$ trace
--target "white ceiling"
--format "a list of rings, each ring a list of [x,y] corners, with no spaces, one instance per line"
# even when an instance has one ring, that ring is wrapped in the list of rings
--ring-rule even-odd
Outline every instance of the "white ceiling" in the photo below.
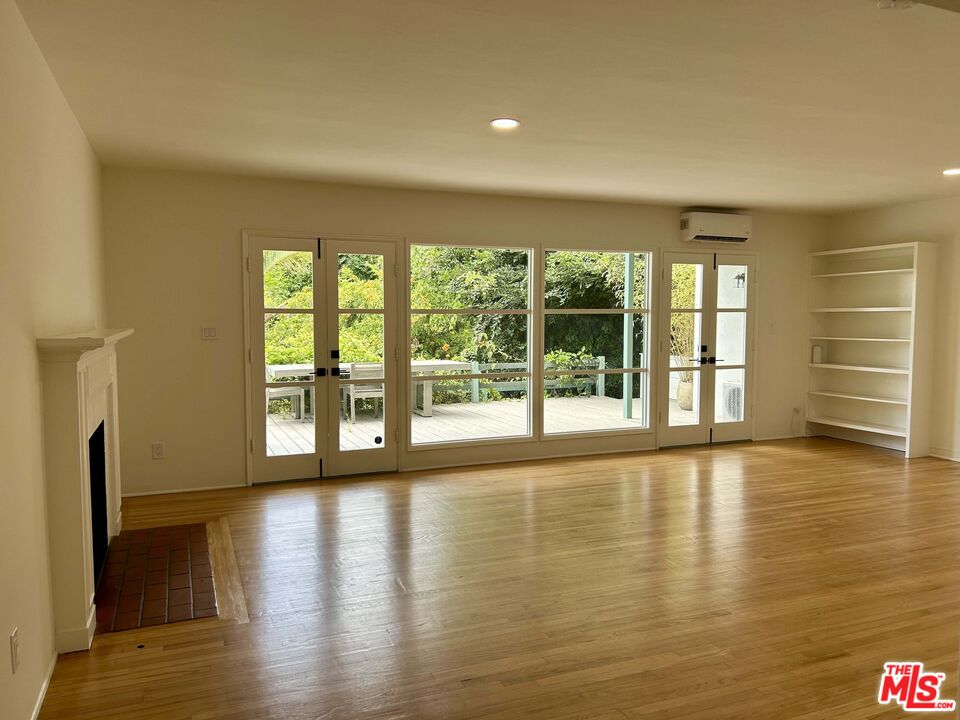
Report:
[[[378,184],[737,207],[777,207],[824,211],[960,193],[960,179],[944,179],[940,170],[960,163],[960,15],[922,5],[909,10],[877,10],[875,0],[19,0],[22,11],[98,155],[108,164],[142,164]],[[486,121],[504,115],[519,117],[524,125],[512,134],[494,132]]]

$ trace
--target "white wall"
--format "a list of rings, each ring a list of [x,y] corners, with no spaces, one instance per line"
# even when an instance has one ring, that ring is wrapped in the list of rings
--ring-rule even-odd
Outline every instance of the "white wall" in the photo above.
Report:
[[[468,242],[496,240],[515,245],[543,242],[560,247],[622,245],[649,248],[679,247],[677,208],[386,189],[181,172],[108,167],[104,171],[104,208],[109,324],[134,327],[137,333],[120,348],[120,390],[124,492],[133,493],[243,484],[245,456],[241,228],[335,234],[404,236],[414,240]],[[806,303],[806,255],[811,243],[822,241],[825,220],[817,217],[758,213],[753,248],[760,257],[758,437],[792,436],[802,431],[793,409],[804,404]],[[150,460],[150,442],[166,441],[166,460]],[[216,325],[219,341],[200,341],[200,325]]]
[[[104,320],[98,163],[13,1],[0,0],[0,157],[3,169],[0,179],[0,393],[6,407],[0,415],[0,677],[0,716],[14,720],[29,718],[54,657],[42,447],[40,372],[35,342],[38,336],[89,329]],[[6,639],[15,626],[20,629],[22,664],[17,674],[12,676]]]
[[[957,279],[960,275],[960,196],[886,207],[843,214],[831,219],[824,248],[836,248],[918,241],[930,241],[938,244],[937,308],[934,368],[934,393],[932,425],[932,452],[938,456],[960,460],[960,292]]]

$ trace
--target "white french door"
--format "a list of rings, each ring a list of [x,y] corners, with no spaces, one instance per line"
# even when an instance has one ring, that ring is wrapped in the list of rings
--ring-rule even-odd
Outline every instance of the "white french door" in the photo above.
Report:
[[[248,421],[249,482],[254,483],[393,470],[397,468],[397,336],[395,244],[381,241],[253,236],[247,237],[248,308]]]
[[[325,244],[326,268],[328,345],[326,358],[330,375],[328,386],[328,452],[327,475],[341,475],[394,470],[398,468],[398,398],[397,297],[396,246],[388,241],[327,240]]]
[[[659,366],[662,370],[658,396],[658,439],[660,447],[751,439],[752,433],[752,379],[755,266],[753,256],[732,254],[664,253],[661,308],[662,312]]]

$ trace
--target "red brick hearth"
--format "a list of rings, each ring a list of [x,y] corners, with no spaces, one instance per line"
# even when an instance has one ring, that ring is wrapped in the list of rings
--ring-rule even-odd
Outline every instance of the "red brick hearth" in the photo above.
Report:
[[[124,531],[111,542],[102,575],[96,591],[97,633],[123,630],[218,615],[207,542],[206,527],[204,523]]]

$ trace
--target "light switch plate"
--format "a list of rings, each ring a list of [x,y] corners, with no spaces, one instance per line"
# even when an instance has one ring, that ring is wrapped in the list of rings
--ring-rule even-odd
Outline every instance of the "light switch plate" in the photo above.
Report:
[[[202,340],[217,340],[217,327],[201,327],[201,336]]]

